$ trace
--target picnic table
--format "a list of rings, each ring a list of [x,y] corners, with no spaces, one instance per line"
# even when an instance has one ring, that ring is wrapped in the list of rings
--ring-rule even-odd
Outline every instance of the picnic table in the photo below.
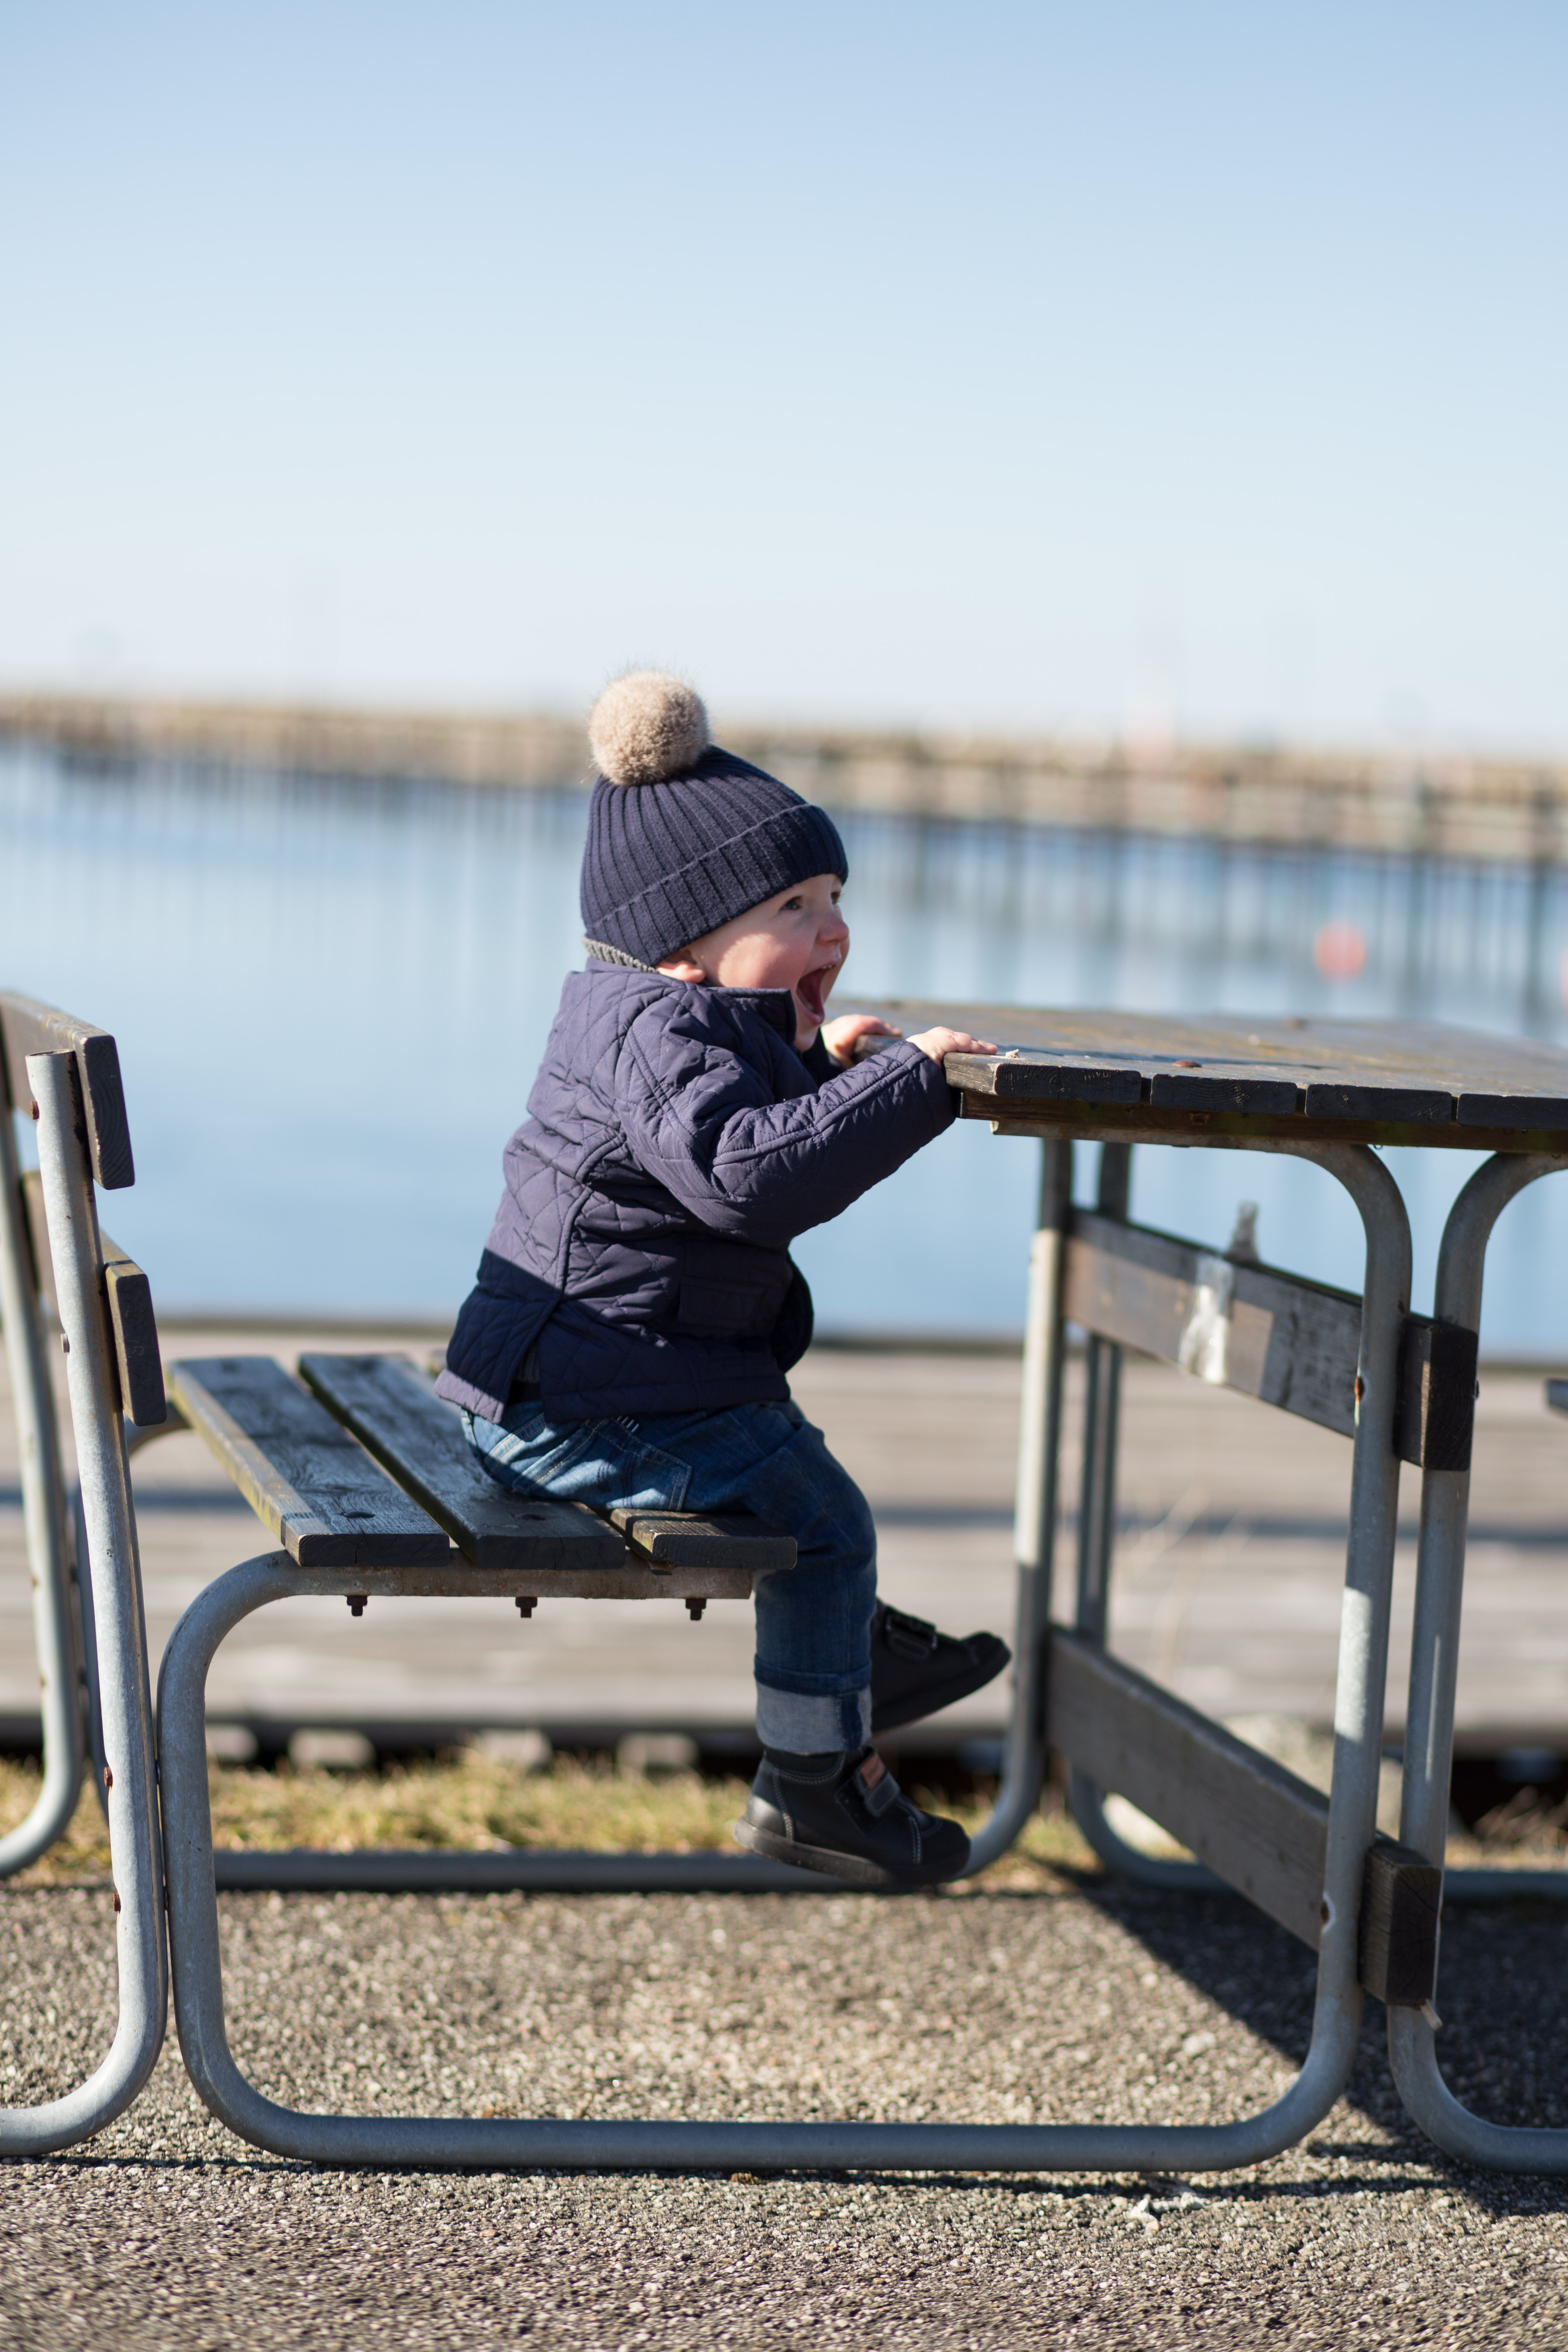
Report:
[[[1090,1841],[1112,1866],[1167,1887],[1202,1884],[1192,1864],[1152,1861],[1130,1849],[1104,1820],[1103,1790],[1126,1795],[1303,1938],[1322,1854],[1319,1994],[1312,2044],[1355,1976],[1387,2002],[1390,2062],[1405,2105],[1431,2137],[1457,2157],[1505,2170],[1568,2171],[1568,2132],[1501,2128],[1472,2115],[1447,2089],[1436,2060],[1435,1995],[1486,1246],[1499,1214],[1531,1182],[1568,1166],[1568,1050],[1427,1022],[1040,1010],[910,1001],[861,1005],[910,1034],[941,1023],[994,1040],[995,1053],[947,1057],[963,1116],[1046,1145],[1029,1324],[1019,1517],[1021,1573],[1035,1561],[1044,1590],[1021,1592],[1019,1657],[1045,1653],[1040,1696],[1053,1741],[1073,1759],[1073,1809]],[[1286,1791],[1219,1731],[1104,1655],[1113,1529],[1120,1352],[1127,1344],[1354,1437],[1331,1794],[1318,1844],[1299,1785]],[[1286,1152],[1318,1163],[1347,1187],[1363,1214],[1368,1260],[1363,1301],[1258,1265],[1246,1247],[1219,1255],[1126,1223],[1131,1150],[1142,1143]],[[1373,1835],[1397,1479],[1402,1461],[1423,1474],[1399,1841]],[[1075,1626],[1025,1645],[1023,1610],[1047,1608],[1063,1319],[1088,1334],[1087,1398]],[[1404,1202],[1380,1151],[1390,1146],[1489,1153],[1454,1201],[1438,1248],[1431,1318],[1410,1313],[1411,1243]],[[1096,1210],[1072,1207],[1074,1141],[1102,1144]],[[1453,1874],[1469,1895],[1509,1892],[1508,1873]],[[1360,1962],[1335,1946],[1353,1914]],[[1344,1310],[1360,1304],[1354,1348]],[[1031,1475],[1030,1406],[1038,1423]]]
[[[104,1746],[127,2007],[110,2076],[51,2113],[0,2112],[0,2147],[64,2146],[126,2103],[155,2055],[162,1967],[161,1879],[184,2056],[204,2100],[239,2134],[284,2154],[322,2161],[1185,2169],[1257,2163],[1318,2125],[1347,2082],[1366,1990],[1388,2004],[1391,2063],[1410,2112],[1443,2147],[1502,2169],[1568,2170],[1568,2133],[1502,2130],[1468,2114],[1441,2084],[1432,2034],[1481,1284],[1491,1224],[1519,1190],[1568,1162],[1568,1053],[1427,1024],[1224,1016],[1195,1020],[897,1001],[858,1005],[910,1032],[941,1023],[995,1040],[995,1051],[947,1057],[962,1116],[1042,1145],[1040,1206],[1032,1248],[1017,1494],[1017,1636],[1011,1718],[998,1801],[974,1842],[973,1869],[1005,1851],[1037,1802],[1047,1742],[1070,1762],[1074,1811],[1109,1864],[1172,1889],[1234,1886],[1318,1954],[1312,2042],[1296,2081],[1263,2113],[1219,2125],[1165,2126],[658,2123],[314,2116],[268,2102],[239,2075],[226,2039],[203,1725],[205,1672],[217,1642],[248,1611],[293,1591],[336,1593],[362,1611],[375,1592],[508,1591],[524,1612],[562,1590],[626,1599],[741,1597],[776,1537],[754,1524],[695,1523],[680,1514],[596,1515],[486,1489],[425,1385],[392,1359],[309,1358],[296,1381],[268,1360],[217,1360],[172,1368],[175,1402],[226,1464],[279,1546],[209,1585],[175,1630],[163,1661],[154,1790],[125,1410],[150,1433],[165,1412],[143,1276],[101,1243],[92,1190],[131,1181],[129,1135],[111,1038],[50,1009],[0,997],[12,1101],[36,1106],[47,1247],[67,1350],[103,1686]],[[1352,1447],[1332,1780],[1327,1798],[1107,1651],[1121,1352],[1130,1346],[1342,1434]],[[1131,1151],[1155,1143],[1289,1153],[1324,1168],[1355,1202],[1367,1244],[1360,1296],[1259,1263],[1242,1238],[1222,1254],[1129,1222]],[[1423,1501],[1400,1839],[1374,1830],[1398,1480],[1405,1461],[1421,1469]],[[1439,1252],[1433,1316],[1410,1313],[1410,1228],[1397,1184],[1375,1146],[1489,1151],[1454,1204]],[[1088,1412],[1073,1622],[1050,1622],[1066,1329],[1070,1320],[1088,1334]],[[1154,1862],[1125,1846],[1104,1817],[1105,1792],[1127,1796],[1193,1851],[1194,1863]],[[1101,1144],[1096,1203],[1074,1202],[1074,1145]]]

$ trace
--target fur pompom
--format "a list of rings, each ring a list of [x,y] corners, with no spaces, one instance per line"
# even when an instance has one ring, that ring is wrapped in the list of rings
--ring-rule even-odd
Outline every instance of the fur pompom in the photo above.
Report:
[[[654,783],[679,774],[693,766],[710,740],[706,707],[693,688],[669,674],[646,670],[631,672],[614,681],[600,697],[589,717],[589,745],[602,774],[610,783],[626,786]]]

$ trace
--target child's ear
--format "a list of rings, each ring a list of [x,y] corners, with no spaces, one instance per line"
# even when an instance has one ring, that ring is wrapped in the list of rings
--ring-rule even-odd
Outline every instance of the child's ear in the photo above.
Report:
[[[656,968],[661,974],[693,984],[704,983],[710,976],[704,967],[691,957],[688,950],[679,954],[660,961]]]

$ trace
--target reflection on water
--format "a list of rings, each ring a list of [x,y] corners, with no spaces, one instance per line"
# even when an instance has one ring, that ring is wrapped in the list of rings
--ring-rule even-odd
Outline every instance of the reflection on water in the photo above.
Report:
[[[519,1117],[566,967],[577,959],[576,873],[585,803],[579,795],[154,773],[74,774],[48,755],[0,751],[0,872],[5,876],[3,981],[71,1007],[118,1034],[126,1074],[139,1184],[108,1208],[115,1237],[142,1260],[164,1305],[441,1313],[465,1291],[495,1202],[500,1145]],[[1002,1002],[1421,1016],[1560,1038],[1568,891],[1556,871],[851,816],[852,985],[858,991]],[[962,1126],[836,1223],[798,1244],[825,1327],[978,1329],[1017,1326],[1037,1154],[1030,1145]],[[1259,1201],[1263,1255],[1308,1273],[1360,1286],[1355,1214],[1322,1173],[1268,1156],[1165,1150],[1138,1155],[1133,1212],[1147,1221],[1223,1244],[1240,1194]],[[1485,1339],[1492,1351],[1568,1356],[1568,1188],[1550,1180],[1509,1212],[1494,1245]],[[1444,1208],[1474,1161],[1468,1154],[1394,1154],[1415,1223],[1420,1304]]]

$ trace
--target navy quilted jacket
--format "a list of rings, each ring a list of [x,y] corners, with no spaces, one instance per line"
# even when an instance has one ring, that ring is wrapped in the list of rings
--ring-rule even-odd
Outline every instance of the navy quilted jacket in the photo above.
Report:
[[[595,961],[569,976],[523,1123],[504,1151],[505,1189],[473,1290],[458,1316],[439,1393],[496,1420],[527,1365],[552,1420],[705,1409],[788,1397],[786,1373],[811,1337],[811,1297],[787,1253],[793,1238],[836,1215],[951,1123],[954,1102],[937,1064],[905,1042],[841,1072],[819,1043],[805,1056],[793,1046],[794,1008],[789,992],[700,986]]]

